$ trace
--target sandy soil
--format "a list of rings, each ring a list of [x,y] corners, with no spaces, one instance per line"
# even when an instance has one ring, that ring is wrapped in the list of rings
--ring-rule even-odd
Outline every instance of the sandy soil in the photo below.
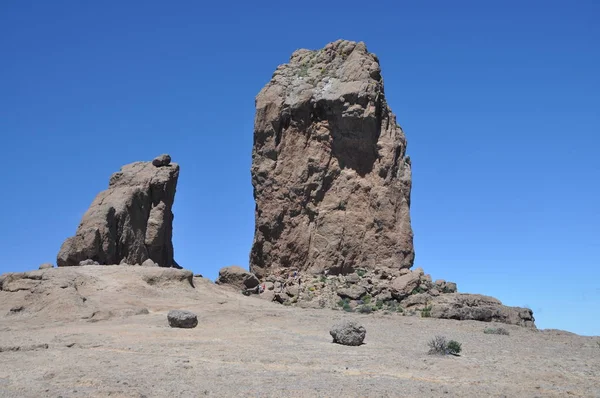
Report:
[[[541,331],[506,325],[494,325],[473,321],[442,320],[380,313],[365,315],[328,310],[314,310],[286,307],[229,291],[202,278],[194,278],[194,288],[184,279],[156,283],[156,278],[142,278],[148,271],[129,267],[79,267],[42,271],[46,278],[37,285],[0,292],[0,397],[187,397],[210,396],[292,397],[412,397],[416,396],[437,397],[600,397],[600,338],[584,337],[561,331]],[[328,332],[332,324],[343,318],[356,319],[368,329],[365,344],[357,348],[333,344]],[[462,356],[432,356],[427,354],[427,342],[437,334],[462,342]],[[167,325],[166,314],[172,308],[191,310],[198,314],[199,324],[195,329],[173,329]],[[490,326],[503,326],[510,332],[509,336],[484,334],[483,330]],[[74,280],[77,284],[72,288],[65,280]]]

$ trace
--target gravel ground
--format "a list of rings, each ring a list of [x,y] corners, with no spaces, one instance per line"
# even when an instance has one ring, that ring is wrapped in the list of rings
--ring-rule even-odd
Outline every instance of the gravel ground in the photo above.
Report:
[[[0,393],[1,397],[196,397],[200,396],[287,397],[412,397],[416,396],[439,397],[600,397],[600,338],[584,337],[557,330],[541,331],[506,325],[494,325],[473,321],[455,321],[377,313],[366,315],[338,311],[291,308],[228,291],[200,278],[195,278],[195,287],[153,286],[154,292],[146,297],[136,288],[136,295],[127,294],[126,286],[130,281],[117,271],[86,284],[89,302],[101,302],[107,315],[99,318],[79,315],[75,320],[55,311],[4,315],[5,309],[31,296],[0,291]],[[334,344],[328,331],[335,322],[346,318],[357,320],[367,328],[365,344],[356,348]],[[461,356],[429,356],[427,342],[437,334],[462,342]],[[175,329],[168,326],[166,313],[175,307],[198,313],[199,325],[193,329]],[[511,333],[507,336],[482,333],[488,326],[503,326]],[[119,282],[107,288],[106,281],[119,275]],[[89,274],[101,271],[85,270]],[[135,310],[123,311],[128,306]]]

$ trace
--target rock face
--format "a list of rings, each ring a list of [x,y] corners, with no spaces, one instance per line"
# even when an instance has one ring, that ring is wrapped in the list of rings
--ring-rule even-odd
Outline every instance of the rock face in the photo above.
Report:
[[[169,155],[162,155],[153,162],[137,162],[123,166],[120,171],[111,176],[108,189],[98,194],[85,214],[74,236],[65,240],[56,259],[59,267],[80,265],[81,262],[96,263],[103,265],[124,263],[140,265],[149,259],[163,267],[178,267],[173,257],[172,232],[173,215],[172,210],[179,172],[179,165],[171,163]]]
[[[366,335],[366,329],[354,321],[345,321],[338,324],[334,325],[330,331],[330,334],[333,338],[333,342],[344,345],[353,346],[358,346],[362,344]]]
[[[348,274],[358,267],[369,269],[384,269],[392,272],[411,267],[414,259],[413,240],[409,211],[411,186],[411,166],[409,158],[405,157],[406,143],[405,135],[386,102],[378,58],[367,51],[365,44],[339,40],[318,51],[300,50],[294,52],[288,64],[279,66],[270,81],[257,96],[252,167],[252,181],[256,203],[254,240],[250,258],[250,270],[260,278],[291,268],[310,273]]]

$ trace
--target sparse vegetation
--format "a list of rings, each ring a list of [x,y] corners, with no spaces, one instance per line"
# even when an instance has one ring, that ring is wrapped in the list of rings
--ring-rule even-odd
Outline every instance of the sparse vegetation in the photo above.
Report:
[[[422,317],[426,318],[431,317],[431,312],[432,306],[425,306],[421,311],[421,317]]]
[[[359,313],[368,314],[372,312],[373,312],[373,307],[369,305],[363,305],[359,307],[358,310]]]
[[[359,277],[363,277],[366,273],[366,270],[362,269],[358,269],[355,271],[356,273]]]
[[[510,333],[505,328],[499,327],[497,328],[488,328],[484,329],[484,333],[487,334],[488,334],[509,335]]]
[[[411,295],[413,295],[421,293],[426,292],[426,289],[424,289],[420,286],[418,286],[418,287],[414,289],[411,293]]]
[[[460,343],[454,340],[449,341],[443,336],[437,336],[429,341],[428,345],[430,349],[429,348],[428,354],[433,355],[453,355],[457,356],[461,352],[462,348]]]
[[[299,70],[298,75],[301,77],[306,77],[308,76],[308,72],[309,66],[308,64],[303,64],[305,65],[301,65]]]
[[[353,312],[353,310],[351,306],[350,307],[349,299],[345,298],[346,299],[342,299],[337,303],[340,308],[341,306],[342,310],[343,310],[347,312]]]
[[[378,310],[381,310],[383,308],[384,302],[383,300],[379,299],[377,299],[375,305]]]
[[[322,275],[321,274],[320,281],[320,282],[325,283],[327,282],[327,280],[326,276]]]
[[[362,299],[362,300],[364,304],[367,304],[371,303],[372,299],[372,297],[369,294],[365,295]]]

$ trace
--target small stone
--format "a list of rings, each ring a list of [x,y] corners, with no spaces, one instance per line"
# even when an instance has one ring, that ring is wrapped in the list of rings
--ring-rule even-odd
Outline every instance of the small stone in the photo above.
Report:
[[[169,325],[172,327],[181,328],[195,328],[198,323],[197,315],[189,311],[177,310],[170,310],[167,316]]]
[[[360,277],[355,273],[354,274],[350,274],[346,276],[346,282],[351,283],[357,283],[360,281]]]
[[[366,329],[361,325],[354,321],[344,321],[334,325],[330,331],[330,334],[333,338],[333,342],[339,344],[353,346],[358,346],[362,344],[366,335]]]
[[[148,259],[144,261],[141,265],[145,267],[159,267],[159,265],[152,260],[150,259]]]
[[[166,154],[163,154],[153,159],[152,164],[156,167],[160,167],[169,165],[171,163],[171,159],[170,155]]]
[[[53,264],[49,263],[44,263],[39,266],[39,268],[40,270],[53,268],[54,267]]]
[[[79,262],[79,266],[97,265],[101,265],[98,262],[91,259],[87,259]]]

